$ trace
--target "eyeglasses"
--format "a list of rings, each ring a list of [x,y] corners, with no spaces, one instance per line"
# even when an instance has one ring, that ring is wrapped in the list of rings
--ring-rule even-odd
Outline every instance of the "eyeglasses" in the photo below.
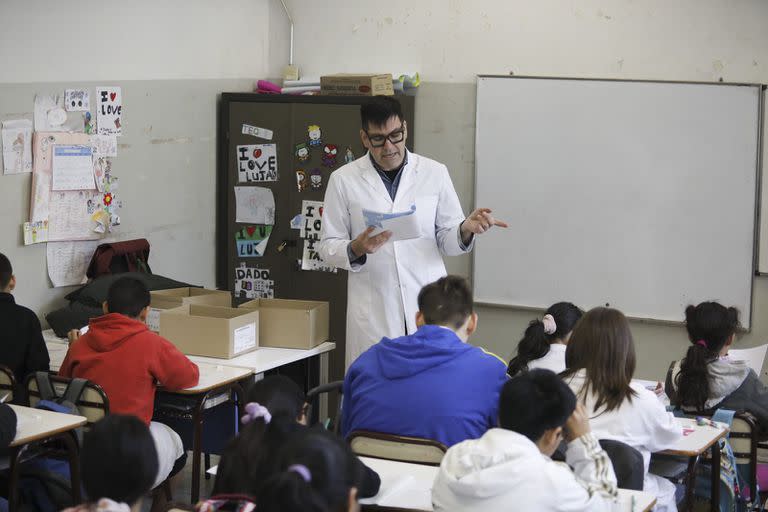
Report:
[[[371,144],[371,146],[376,148],[381,147],[385,145],[387,140],[394,144],[400,143],[404,140],[405,136],[405,128],[402,124],[400,128],[385,135],[370,135],[367,130],[364,130]]]

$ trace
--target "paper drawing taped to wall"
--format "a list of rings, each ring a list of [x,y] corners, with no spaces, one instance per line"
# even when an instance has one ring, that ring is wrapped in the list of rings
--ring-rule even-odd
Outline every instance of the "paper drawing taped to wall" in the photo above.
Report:
[[[90,97],[88,89],[66,89],[64,97],[64,106],[67,111],[90,111]]]
[[[276,144],[257,144],[253,145],[241,145],[237,146],[238,171],[238,179],[240,183],[275,181],[278,179],[278,168]]]
[[[275,219],[275,206],[274,195],[271,189],[260,187],[245,187],[234,187],[235,191],[236,209],[236,222],[244,223],[274,225]]]
[[[315,270],[320,271],[337,272],[336,268],[324,262],[317,251],[317,246],[319,242],[322,225],[323,201],[308,201],[306,200],[302,202],[302,218],[303,222],[301,230],[301,235],[304,239],[303,250],[301,265],[302,270]]]
[[[122,95],[120,87],[104,87],[96,89],[97,117],[97,126],[98,134],[103,135],[111,135],[122,136]]]
[[[274,281],[270,279],[270,270],[246,266],[243,262],[240,267],[235,268],[235,279],[234,294],[235,298],[245,298],[249,299],[264,298],[274,298]]]
[[[242,258],[255,257],[262,257],[265,253],[270,235],[273,229],[273,225],[249,225],[240,229],[235,233],[235,237],[237,252],[237,256]]]

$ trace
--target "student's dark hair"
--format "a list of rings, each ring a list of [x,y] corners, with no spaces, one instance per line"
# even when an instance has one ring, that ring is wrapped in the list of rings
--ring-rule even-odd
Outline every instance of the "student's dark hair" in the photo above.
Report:
[[[110,285],[107,295],[107,308],[110,313],[119,313],[132,318],[137,318],[143,309],[150,305],[151,299],[150,293],[145,284],[141,281],[135,278],[127,277],[123,277],[116,280]]]
[[[679,407],[684,406],[701,410],[705,409],[705,403],[709,397],[708,364],[718,357],[719,353],[728,340],[739,328],[739,311],[733,307],[726,307],[716,302],[703,302],[696,306],[690,305],[685,309],[685,317],[686,327],[691,345],[680,365],[680,371],[675,379],[676,390],[674,397],[673,404]]]
[[[284,444],[278,457],[278,471],[264,482],[258,497],[258,509],[262,512],[338,512],[347,509],[350,489],[355,486],[353,455],[350,449],[342,440],[324,430],[303,430],[297,437]]]
[[[0,289],[3,289],[7,287],[13,274],[13,269],[10,260],[4,254],[0,253]]]
[[[524,372],[506,382],[502,388],[499,401],[499,424],[502,428],[520,433],[535,442],[541,438],[545,431],[564,425],[573,412],[576,406],[576,398],[573,392],[565,382],[552,371],[544,369],[536,369],[529,372]]]
[[[268,409],[272,417],[285,416],[295,421],[303,413],[306,400],[306,395],[296,383],[288,377],[283,375],[271,375],[255,383],[248,392],[248,402],[256,402]]]
[[[603,406],[606,412],[619,408],[625,400],[631,401],[636,394],[630,385],[636,366],[636,358],[633,339],[628,321],[622,312],[612,308],[598,307],[587,312],[577,324],[573,331],[566,350],[566,371],[562,374],[565,379],[582,369],[586,369],[586,378],[584,386],[578,394],[583,398],[591,392],[596,394],[595,412]]]
[[[458,276],[449,275],[423,287],[418,296],[418,303],[419,311],[423,314],[425,322],[429,324],[446,326],[457,328],[462,326],[473,312],[473,299],[472,292],[466,279]]]
[[[360,109],[362,128],[366,130],[373,126],[383,126],[391,117],[396,116],[401,122],[403,118],[401,103],[393,97],[389,96],[378,95],[372,97],[370,100],[362,104]]]
[[[268,425],[260,418],[253,420],[241,428],[239,435],[230,441],[225,448],[221,456],[213,489],[212,495],[233,494],[249,495],[255,499],[258,495],[261,484],[268,478],[277,471],[276,466],[276,455],[292,433],[300,429],[295,420],[286,416],[273,417]]]
[[[546,310],[545,315],[550,315],[554,318],[556,329],[553,333],[547,335],[542,318],[531,321],[517,347],[517,356],[510,361],[507,372],[511,377],[526,369],[529,362],[542,358],[549,352],[550,344],[559,340],[565,340],[583,314],[582,310],[570,302],[559,302],[551,306]]]
[[[93,425],[91,429],[84,434],[80,457],[82,482],[88,501],[93,502],[103,498],[132,505],[150,490],[158,472],[158,456],[152,436],[146,424],[134,416],[111,414]]]

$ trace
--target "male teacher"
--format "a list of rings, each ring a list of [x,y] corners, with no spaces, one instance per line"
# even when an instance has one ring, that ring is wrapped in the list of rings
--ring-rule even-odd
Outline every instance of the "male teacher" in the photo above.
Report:
[[[452,256],[470,252],[474,244],[474,235],[484,233],[494,226],[507,227],[505,223],[493,218],[490,208],[479,208],[465,219],[460,203],[445,165],[408,151],[406,147],[407,129],[399,102],[392,97],[376,96],[361,107],[361,140],[369,153],[332,173],[326,189],[319,254],[325,262],[349,271],[346,343],[346,363],[347,367],[363,352],[383,337],[395,338],[416,331],[417,296],[422,287],[447,274],[441,255]],[[374,235],[375,227],[365,225],[362,208],[378,212],[403,212],[411,210],[414,205],[420,233],[417,238],[390,241],[394,233],[387,230]]]

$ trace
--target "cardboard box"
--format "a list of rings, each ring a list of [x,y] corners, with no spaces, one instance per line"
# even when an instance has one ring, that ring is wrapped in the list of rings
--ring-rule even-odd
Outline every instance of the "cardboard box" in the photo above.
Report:
[[[150,331],[157,333],[161,332],[160,331],[160,321],[161,313],[164,311],[180,308],[183,306],[169,307],[156,307],[153,303],[150,307],[149,312],[147,316],[146,323]]]
[[[392,74],[334,74],[332,75],[321,76],[320,80],[321,88],[321,94],[326,95],[357,96],[394,95]]]
[[[185,354],[229,359],[256,350],[259,346],[259,310],[254,310],[191,304],[187,304],[181,307],[163,311],[160,315],[160,335],[169,340]]]
[[[231,293],[227,291],[190,287],[184,287],[171,289],[151,291],[151,306],[160,309],[166,309],[175,308],[187,304],[195,304],[216,306],[223,307],[232,307],[232,301]]]
[[[329,306],[328,302],[278,299],[257,299],[243,303],[239,307],[243,309],[258,310],[260,314],[259,319],[259,342],[262,347],[272,347],[302,349],[309,349],[329,340]]]

